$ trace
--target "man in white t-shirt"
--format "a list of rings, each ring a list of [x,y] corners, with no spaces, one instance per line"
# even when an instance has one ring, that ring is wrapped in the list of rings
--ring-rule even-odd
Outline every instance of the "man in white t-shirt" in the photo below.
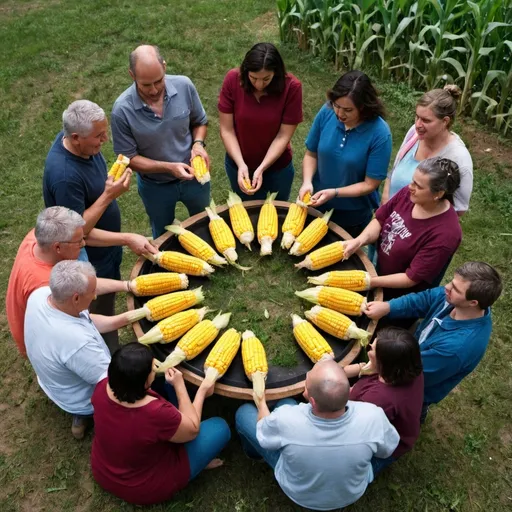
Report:
[[[348,401],[349,391],[349,382],[342,368],[332,360],[317,363],[307,375],[304,396],[309,403],[297,403],[292,399],[281,400],[271,414],[264,399],[259,401],[258,409],[251,404],[243,404],[236,413],[236,427],[248,456],[263,458],[274,470],[276,479],[287,496],[300,506],[316,510],[330,510],[347,506],[358,500],[364,493],[368,484],[373,481],[372,457],[387,458],[392,454],[399,442],[399,434],[387,419],[382,409],[370,403]]]
[[[97,280],[94,268],[88,261],[64,260],[54,266],[50,275],[50,286],[36,289],[28,298],[24,327],[27,355],[36,373],[40,387],[53,402],[65,411],[73,415],[72,434],[77,439],[83,438],[89,417],[93,414],[91,398],[95,385],[106,376],[110,358],[110,353],[100,333],[115,330],[128,324],[127,313],[109,317],[101,315],[89,315],[88,309],[96,293]]]

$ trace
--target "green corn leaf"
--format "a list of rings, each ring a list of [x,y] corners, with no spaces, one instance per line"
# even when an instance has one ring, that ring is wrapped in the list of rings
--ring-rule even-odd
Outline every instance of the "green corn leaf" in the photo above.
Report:
[[[442,36],[443,39],[454,40],[462,39],[466,37],[468,35],[467,32],[465,32],[461,34],[455,34],[447,32],[445,32]]]
[[[484,37],[490,33],[490,32],[499,27],[508,27],[512,26],[511,24],[502,22],[489,22],[487,26],[483,33]]]
[[[481,47],[478,52],[479,55],[483,56],[487,56],[491,53],[497,48],[495,47]]]
[[[445,57],[447,58],[439,59],[446,62],[454,67],[457,72],[459,76],[459,78],[467,76],[466,75],[466,70],[465,72],[461,65],[456,59],[449,57]]]

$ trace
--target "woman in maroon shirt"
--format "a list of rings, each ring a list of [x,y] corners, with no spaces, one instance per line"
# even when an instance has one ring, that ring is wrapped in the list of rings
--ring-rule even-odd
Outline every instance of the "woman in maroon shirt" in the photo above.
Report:
[[[411,450],[419,436],[420,428],[420,418],[423,401],[424,381],[421,356],[418,342],[410,332],[400,328],[389,327],[379,331],[376,339],[368,348],[369,364],[364,363],[351,365],[344,367],[348,377],[361,376],[350,392],[349,400],[369,402],[381,407],[389,420],[396,429],[400,436],[400,443],[390,458],[386,459],[377,459],[372,462],[375,474],[405,453]],[[371,374],[364,376],[360,373]]]
[[[303,120],[302,107],[302,87],[300,81],[290,73],[286,73],[284,62],[275,46],[270,43],[257,43],[246,55],[240,67],[230,70],[225,77],[220,93],[218,105],[220,121],[220,134],[226,150],[225,168],[233,190],[241,196],[243,200],[256,199],[264,199],[267,192],[278,192],[277,200],[288,200],[294,175],[290,142],[297,126]]]
[[[149,348],[138,343],[129,343],[114,353],[108,371],[108,378],[98,383],[92,397],[94,409],[95,435],[93,442],[91,458],[92,473],[97,483],[107,491],[128,502],[140,505],[148,505],[168,500],[204,469],[218,467],[223,462],[215,458],[230,439],[230,429],[222,418],[213,418],[200,422],[204,399],[212,394],[213,386],[205,381],[199,388],[192,403],[189,397],[180,371],[173,369],[166,371],[165,379],[172,387],[177,398],[178,409],[150,389],[155,377],[152,353]]]
[[[383,287],[385,300],[437,286],[449,262],[462,240],[462,232],[458,216],[453,207],[453,195],[460,183],[460,175],[458,165],[446,158],[433,158],[422,161],[414,172],[411,184],[400,191],[376,211],[375,218],[356,239],[347,241],[345,249],[345,257],[349,257],[362,246],[377,242],[377,277],[371,278],[371,287]]]

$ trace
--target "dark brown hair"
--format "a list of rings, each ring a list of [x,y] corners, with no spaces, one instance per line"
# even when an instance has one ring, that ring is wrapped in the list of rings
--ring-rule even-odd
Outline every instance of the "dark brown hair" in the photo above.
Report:
[[[419,345],[414,335],[405,329],[394,327],[388,327],[378,331],[375,352],[377,368],[379,374],[386,383],[395,386],[401,386],[409,384],[418,376],[422,373],[423,369]]]
[[[476,300],[480,308],[484,310],[493,305],[500,295],[502,291],[503,286],[501,277],[497,271],[490,265],[484,262],[475,261],[473,262],[467,262],[455,270],[455,274],[469,282],[469,286],[466,292],[466,300]]]
[[[447,128],[449,129],[455,120],[458,100],[462,93],[461,89],[455,84],[448,84],[442,89],[434,89],[422,95],[416,104],[419,106],[430,108],[434,114],[439,119],[443,119],[445,116],[450,118]]]
[[[268,94],[280,94],[284,91],[286,74],[285,66],[281,56],[275,46],[270,43],[256,43],[246,54],[240,68],[240,80],[242,88],[249,93],[254,92],[254,88],[249,78],[249,72],[257,72],[263,70],[274,72],[274,75],[272,79],[265,89]]]
[[[366,74],[358,70],[354,70],[348,72],[341,76],[332,89],[327,92],[327,96],[331,103],[342,97],[346,97],[350,98],[358,110],[361,121],[371,120],[380,117],[385,118],[385,110],[383,105],[378,96],[377,91]]]
[[[451,160],[439,157],[435,157],[421,161],[416,169],[429,177],[429,188],[433,195],[444,192],[442,197],[446,199],[453,205],[454,203],[453,195],[459,187],[461,179],[458,165]]]

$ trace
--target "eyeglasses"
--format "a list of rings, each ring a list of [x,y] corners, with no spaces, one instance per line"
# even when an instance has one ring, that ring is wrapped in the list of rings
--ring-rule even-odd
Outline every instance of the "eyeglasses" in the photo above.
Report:
[[[76,241],[58,241],[58,243],[76,244],[84,244],[84,246],[86,241],[85,237],[82,237],[80,240]]]

